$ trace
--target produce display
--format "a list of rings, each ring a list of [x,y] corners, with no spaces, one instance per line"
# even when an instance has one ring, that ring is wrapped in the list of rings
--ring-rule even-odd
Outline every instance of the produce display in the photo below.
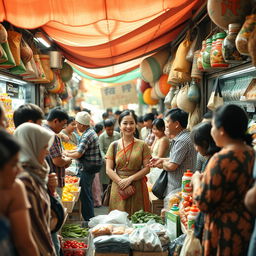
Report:
[[[77,241],[75,240],[68,240],[64,242],[62,246],[63,248],[64,256],[85,256],[86,254],[86,250],[88,247],[88,245],[86,243]]]
[[[77,147],[75,144],[67,142],[62,142],[62,144],[65,150],[75,150]]]
[[[71,193],[67,191],[63,190],[62,199],[62,201],[73,201],[73,200],[75,196]]]
[[[161,217],[155,214],[147,212],[142,211],[144,210],[140,210],[136,212],[131,216],[131,219],[132,223],[146,223],[150,220],[154,219],[157,223],[163,224],[163,221]]]
[[[80,180],[78,177],[74,176],[65,176],[65,183],[69,184],[70,183],[75,184],[79,184],[79,180]]]
[[[75,224],[65,224],[62,229],[61,234],[63,238],[82,238],[87,237],[89,233],[88,228],[84,228],[79,225]]]

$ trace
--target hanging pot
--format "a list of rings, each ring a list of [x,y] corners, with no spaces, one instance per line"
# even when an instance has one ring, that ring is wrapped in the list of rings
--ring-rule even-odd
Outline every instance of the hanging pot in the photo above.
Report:
[[[64,62],[62,69],[60,71],[60,75],[61,77],[64,82],[68,82],[72,77],[73,73],[73,69],[72,69],[71,65],[67,64],[69,63]]]
[[[238,0],[234,1],[220,0],[208,0],[207,5],[207,9],[209,16],[214,23],[218,26],[224,30],[228,30],[228,25],[232,23],[242,23],[246,15],[248,15],[252,9],[251,3],[250,0]]]
[[[62,56],[61,52],[57,51],[49,51],[50,59],[50,67],[54,69],[62,69]]]
[[[198,85],[196,81],[195,82],[194,78],[190,84],[188,91],[188,99],[192,102],[199,103],[200,101],[200,90]]]

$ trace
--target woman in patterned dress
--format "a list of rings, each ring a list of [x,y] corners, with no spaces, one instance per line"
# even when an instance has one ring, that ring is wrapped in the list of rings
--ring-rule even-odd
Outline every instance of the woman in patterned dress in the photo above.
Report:
[[[244,205],[244,198],[246,193],[253,183],[252,170],[254,159],[254,150],[244,142],[250,144],[249,139],[246,135],[248,120],[246,113],[239,107],[235,105],[226,105],[218,109],[214,115],[211,133],[216,145],[222,148],[220,152],[216,153],[210,160],[203,174],[196,172],[193,176],[192,180],[194,192],[194,199],[196,200],[201,211],[205,213],[205,219],[203,241],[204,255],[209,256],[219,255],[230,256],[246,255],[253,226],[253,218]]]
[[[144,141],[135,138],[134,135],[137,121],[134,112],[126,109],[119,117],[119,122],[122,138],[116,142],[111,143],[106,154],[106,171],[112,182],[109,207],[109,211],[116,209],[127,212],[130,216],[135,212],[141,209],[145,211],[150,211],[149,196],[146,181],[146,175],[149,171],[149,167],[147,165],[151,156],[150,149]],[[121,195],[129,195],[134,194],[126,199],[122,199]]]

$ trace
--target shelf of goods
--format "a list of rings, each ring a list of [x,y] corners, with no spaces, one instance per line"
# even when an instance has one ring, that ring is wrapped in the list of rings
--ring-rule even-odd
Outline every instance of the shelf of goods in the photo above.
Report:
[[[8,124],[8,126],[7,130],[12,134],[14,131],[15,127],[13,121],[13,116],[12,103],[12,99],[7,95],[9,94],[4,93],[0,93],[0,101],[4,109]]]

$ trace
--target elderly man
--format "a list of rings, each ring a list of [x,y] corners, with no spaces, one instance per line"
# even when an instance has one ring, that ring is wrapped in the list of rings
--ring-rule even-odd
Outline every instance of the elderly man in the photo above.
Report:
[[[96,133],[90,126],[91,117],[88,112],[83,111],[77,113],[75,118],[77,126],[78,131],[82,133],[77,150],[73,151],[67,152],[67,156],[72,158],[77,159],[78,163],[79,172],[81,176],[81,182],[80,180],[81,188],[81,192],[80,196],[82,207],[82,215],[85,221],[89,221],[90,218],[94,217],[94,206],[92,192],[92,184],[96,173],[100,171],[102,164],[102,159],[99,147],[99,142],[98,137]]]

